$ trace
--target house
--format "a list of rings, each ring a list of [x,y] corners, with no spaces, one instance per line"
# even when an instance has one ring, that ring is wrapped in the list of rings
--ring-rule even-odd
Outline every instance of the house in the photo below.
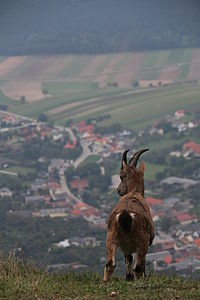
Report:
[[[62,166],[64,164],[64,160],[62,159],[53,159],[51,160],[51,164],[48,168],[48,171],[51,172],[55,169],[59,170]]]
[[[154,239],[153,244],[156,248],[156,249],[162,251],[160,250],[164,251],[172,249],[174,249],[175,240],[172,237],[161,231],[157,231],[157,233]]]
[[[196,247],[197,246],[199,249],[200,247],[200,238],[196,238],[198,239],[194,239],[194,243]]]
[[[173,207],[175,204],[180,202],[180,199],[176,197],[170,197],[165,199],[164,200],[164,204],[169,207]]]
[[[39,213],[37,213],[37,212],[33,214],[35,216],[44,217],[48,216],[53,217],[66,217],[68,215],[67,210],[67,208],[50,208],[48,209],[43,209],[39,210]]]
[[[158,204],[158,206],[163,204],[163,201],[160,199],[150,197],[146,197],[146,202],[147,202],[149,206],[157,206]]]
[[[45,200],[45,196],[39,195],[35,196],[26,196],[25,199],[25,204],[33,204],[39,202],[44,202]]]
[[[0,197],[12,197],[13,193],[12,192],[9,188],[3,187],[5,188],[1,188],[0,191]]]
[[[86,133],[92,134],[94,130],[94,126],[92,125],[85,125],[87,124],[83,121],[81,121],[80,123],[79,121],[78,128],[79,133],[83,133],[88,132]]]
[[[195,142],[191,141],[189,142],[184,144],[183,147],[184,150],[189,150],[193,153],[199,155],[200,155],[200,144],[196,144]]]
[[[198,220],[198,219],[197,215],[193,214],[185,213],[177,213],[176,216],[176,218],[178,221],[179,222],[183,225],[192,223],[193,222],[197,222]]]
[[[182,153],[179,151],[172,151],[171,153],[170,151],[170,156],[173,156],[178,158],[182,156]]]
[[[73,178],[70,182],[71,189],[75,189],[79,191],[80,192],[87,188],[88,188],[88,179],[86,178]]]
[[[73,215],[77,215],[85,217],[88,217],[92,215],[97,216],[99,215],[99,213],[97,209],[91,206],[86,203],[84,203],[80,201],[76,203],[73,208],[72,213]]]
[[[177,110],[174,114],[176,118],[179,118],[184,117],[185,114],[183,109],[179,109],[181,110]]]
[[[64,145],[64,149],[74,149],[75,148],[77,144],[77,140],[73,140],[73,142],[72,143],[68,142]]]
[[[185,178],[177,177],[174,176],[166,178],[161,181],[162,184],[167,184],[171,185],[178,184],[182,185],[184,188],[188,188],[190,186],[195,185],[199,182],[198,181]]]
[[[187,124],[183,123],[182,123],[177,126],[178,130],[178,132],[182,132],[187,131]]]

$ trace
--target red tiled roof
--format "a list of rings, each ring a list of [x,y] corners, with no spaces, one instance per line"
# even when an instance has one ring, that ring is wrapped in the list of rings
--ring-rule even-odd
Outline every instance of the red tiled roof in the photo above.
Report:
[[[170,264],[172,262],[172,258],[171,255],[166,255],[168,256],[165,256],[163,260],[165,261],[163,262],[167,262],[165,263]]]
[[[56,189],[61,187],[61,185],[59,183],[55,182],[51,182],[50,181],[49,186],[51,189]]]
[[[180,110],[178,110],[174,113],[179,114],[184,114],[184,110],[182,109]]]
[[[77,209],[73,210],[72,209],[72,214],[75,215],[81,215],[81,211]]]
[[[197,216],[194,214],[192,215],[188,213],[186,213],[180,214],[182,213],[178,214],[177,213],[176,217],[179,222],[190,221],[197,219]]]
[[[154,205],[160,205],[164,202],[160,199],[150,197],[146,197],[146,200],[148,204],[153,206]]]
[[[186,149],[190,149],[194,152],[200,154],[200,144],[196,144],[195,142],[191,141],[183,145],[183,148]]]
[[[92,133],[94,129],[94,126],[92,125],[86,125],[82,123],[79,123],[79,132],[83,132],[81,133],[85,132]]]
[[[77,142],[75,139],[72,144],[68,142],[65,144],[64,148],[67,149],[74,149],[76,146]]]
[[[72,189],[78,189],[80,191],[84,189],[84,188],[88,188],[88,179],[86,178],[84,179],[73,179],[70,181],[70,185]]]
[[[200,238],[198,238],[194,240],[194,244],[198,247],[200,247]]]
[[[84,210],[89,208],[90,207],[87,203],[79,202],[75,204],[74,207],[75,210]]]

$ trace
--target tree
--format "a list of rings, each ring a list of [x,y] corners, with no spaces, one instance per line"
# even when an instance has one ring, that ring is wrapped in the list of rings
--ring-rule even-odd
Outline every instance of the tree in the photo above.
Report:
[[[138,87],[139,86],[139,82],[137,80],[133,80],[132,85],[134,87]]]
[[[46,114],[42,113],[40,115],[39,113],[38,120],[38,121],[43,122],[47,122],[48,120],[48,118]]]
[[[45,96],[45,98],[48,94],[48,91],[45,87],[44,89],[43,87],[42,92]]]
[[[25,104],[26,101],[26,97],[25,96],[21,96],[20,100],[21,104]]]

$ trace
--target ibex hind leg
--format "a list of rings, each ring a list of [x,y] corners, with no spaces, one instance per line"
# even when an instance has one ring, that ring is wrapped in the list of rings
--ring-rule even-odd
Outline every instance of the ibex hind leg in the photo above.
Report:
[[[146,255],[148,247],[148,246],[146,247],[141,248],[143,249],[137,249],[136,255],[136,259],[133,270],[134,271],[134,275],[135,279],[137,279],[141,277],[145,278],[146,277],[145,268]]]
[[[132,266],[133,258],[132,254],[124,254],[125,259],[126,271],[126,279],[127,281],[131,281],[135,278],[134,277]]]
[[[109,243],[107,243],[107,260],[106,265],[104,269],[104,282],[106,282],[110,280],[113,272],[116,266],[115,261],[115,257],[116,245]]]

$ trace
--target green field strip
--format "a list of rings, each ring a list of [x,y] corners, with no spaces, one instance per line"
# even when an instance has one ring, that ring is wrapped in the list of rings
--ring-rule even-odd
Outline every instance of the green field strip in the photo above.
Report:
[[[86,166],[88,164],[92,163],[96,163],[100,158],[100,156],[98,155],[91,155],[87,157],[78,167],[79,168]]]
[[[104,62],[97,67],[95,72],[94,75],[94,76],[98,76],[101,75],[101,74],[107,66],[111,61],[113,59],[114,55],[112,54],[108,54],[105,58]],[[94,78],[92,78],[93,80],[94,82]]]
[[[116,74],[117,76],[119,72],[120,74],[120,71],[123,67],[129,57],[129,53],[125,53],[121,59],[113,69],[112,73],[109,75],[106,81],[107,82],[113,82],[116,76]]]
[[[168,57],[167,64],[171,64],[170,65],[184,62],[185,54],[186,49],[174,49],[172,51],[171,49]],[[186,50],[190,51],[190,49],[188,49]]]
[[[137,125],[141,128],[141,124],[148,124],[152,121],[156,119],[156,116],[161,117],[168,113],[173,112],[180,107],[179,100],[185,97],[189,97],[184,100],[187,102],[194,90],[189,90],[182,87],[175,88],[174,86],[173,90],[168,88],[169,89],[161,88],[158,92],[158,90],[146,92],[143,92],[139,94],[127,95],[117,95],[113,97],[108,98],[108,97],[103,98],[95,102],[95,101],[89,104],[84,103],[78,107],[73,108],[67,111],[67,113],[63,112],[61,117],[60,113],[57,117],[61,123],[63,118],[65,120],[73,115],[73,119],[77,119],[84,114],[85,118],[97,115],[100,113],[104,113],[109,112],[113,118],[105,121],[105,124],[111,124],[114,122],[120,122],[120,123],[133,126]],[[193,102],[199,108],[198,94],[200,91],[200,86],[195,93],[196,97]],[[97,111],[93,110],[95,106]],[[90,114],[90,108],[93,111]],[[144,107],[147,108],[144,111]],[[185,107],[185,104],[181,102],[183,104]]]
[[[69,115],[65,115],[64,119],[59,119],[59,124],[64,124],[65,121],[73,115],[73,119],[78,120],[83,119],[84,114],[85,119],[104,113],[108,113],[111,115],[111,119],[109,119],[101,123],[103,125],[110,125],[114,123],[118,122],[127,127],[135,129],[143,128],[159,118],[166,116],[166,114],[173,113],[178,109],[182,108],[185,109],[190,109],[191,106],[198,109],[199,107],[199,99],[200,87],[198,86],[194,89],[189,88],[189,90],[185,89],[175,88],[172,90],[169,88],[158,92],[156,91],[150,95],[146,94],[137,95],[124,99],[124,96],[121,96],[121,104],[120,102],[120,98],[110,99],[113,103],[108,101],[108,99],[104,99],[99,105],[96,105],[96,113],[93,109],[91,114],[87,107],[87,109],[81,108],[82,113],[72,110]]]
[[[143,92],[139,94],[127,95],[117,95],[114,97],[111,96],[110,98],[106,97],[94,102],[88,104],[84,103],[78,107],[72,108],[65,113],[59,114],[57,118],[61,124],[63,120],[67,121],[67,118],[73,116],[74,119],[87,118],[97,115],[101,113],[107,113],[111,114],[112,118],[102,123],[109,125],[115,122],[119,122],[124,125],[131,126],[144,127],[144,123],[146,126],[159,117],[163,117],[168,113],[174,112],[175,110],[180,108],[180,100],[184,99],[186,103],[190,97],[193,92],[196,97],[193,102],[197,107],[200,107],[198,99],[198,94],[200,91],[199,85],[196,92],[193,87],[188,92],[188,87],[186,88],[181,87],[171,89],[167,88],[162,88],[159,90],[151,91],[147,92]],[[187,105],[181,101],[181,107]],[[96,106],[96,112],[94,109]]]
[[[159,95],[155,93],[154,95],[150,96],[147,95],[142,97],[138,95],[136,99],[128,102],[130,103],[123,102],[122,106],[117,108],[115,107],[109,112],[112,118],[103,122],[104,125],[110,125],[115,122],[119,122],[123,125],[130,127],[134,129],[142,128],[147,125],[152,124],[152,122],[158,119],[163,117],[167,114],[172,113],[178,109],[182,108],[185,109],[190,109],[191,107],[194,109],[199,109],[200,107],[199,95],[200,91],[200,87],[198,85],[197,87],[189,90],[185,89],[177,91],[178,90],[170,91],[166,91]]]
[[[26,174],[31,173],[35,172],[35,169],[34,168],[19,166],[12,166],[14,167],[10,167],[6,168],[6,171],[17,173],[24,175],[28,175]]]
[[[39,114],[43,112],[48,113],[48,110],[50,110],[72,102],[81,101],[99,96],[109,95],[112,94],[116,94],[120,92],[120,89],[112,88],[108,88],[105,90],[101,90],[89,91],[77,93],[67,96],[55,97],[51,97],[43,99],[39,101],[37,101],[37,105],[35,102],[23,104],[18,108],[10,110],[15,113],[30,117],[32,117],[36,118]]]
[[[93,58],[93,56],[87,55],[82,55],[78,56],[75,56],[73,60],[60,74],[61,75],[65,78],[70,77],[79,76],[80,74],[88,65],[92,60]]]
[[[78,106],[70,107],[65,108],[65,106],[61,107],[62,110],[58,112],[53,113],[49,116],[51,120],[60,120],[60,119],[68,117],[68,116],[79,117],[80,113],[82,115],[91,115],[90,113],[91,109],[93,111],[95,107],[98,112],[102,106],[102,111],[106,111],[109,103],[111,100],[111,105],[113,100],[116,102],[117,100],[115,99],[119,99],[119,101],[121,101],[121,97],[123,97],[123,93],[121,94],[117,93],[119,94],[113,94],[115,95],[109,94],[101,95],[101,96],[89,99],[85,99],[81,101],[81,102]],[[118,96],[121,95],[120,97]],[[48,111],[47,114],[48,116]]]
[[[96,88],[96,84],[94,83],[86,82],[80,81],[82,82],[75,82],[57,81],[54,81],[50,82],[43,82],[42,85],[42,89],[47,89],[49,95],[58,96],[63,96],[68,94],[69,93],[84,91],[89,91],[93,89],[95,90]]]
[[[164,171],[165,167],[166,166],[158,164],[150,163],[148,161],[144,176],[144,179],[147,181],[155,180],[156,176],[157,173],[162,172]]]
[[[181,146],[182,145],[187,141],[188,141],[188,137],[179,138],[178,140],[172,139],[166,136],[166,133],[164,136],[159,139],[161,140],[157,140],[144,145],[144,149],[145,147],[149,147],[149,149],[156,149],[156,151],[162,151],[164,149],[172,147],[174,145],[178,146],[177,145]]]
[[[11,98],[7,96],[0,90],[0,104],[4,104],[9,106],[12,107],[17,107],[21,105],[19,104],[21,104],[19,100],[16,100]]]
[[[169,55],[169,51],[168,50],[164,51],[165,50],[161,51],[156,51],[146,52],[145,54],[142,62],[140,68],[135,77],[138,80],[155,80],[159,78],[161,72],[163,67],[166,63]]]
[[[183,63],[182,63],[180,68],[179,71],[178,78],[181,79],[186,79],[189,72],[191,60],[192,58],[192,49],[184,49],[182,59]]]

